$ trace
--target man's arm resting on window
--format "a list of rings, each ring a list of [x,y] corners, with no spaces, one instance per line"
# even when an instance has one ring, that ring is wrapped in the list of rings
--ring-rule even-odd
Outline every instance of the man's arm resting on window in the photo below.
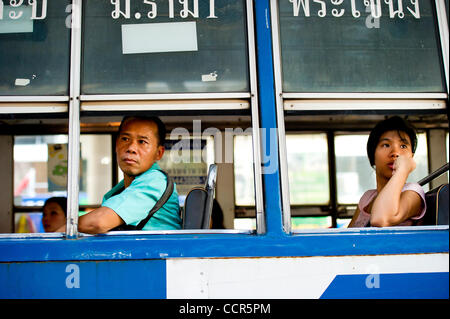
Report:
[[[120,216],[114,212],[115,211],[110,208],[103,206],[84,215],[79,217],[78,224],[78,232],[93,234],[104,233],[124,223]],[[57,232],[66,232],[66,225],[57,230]]]

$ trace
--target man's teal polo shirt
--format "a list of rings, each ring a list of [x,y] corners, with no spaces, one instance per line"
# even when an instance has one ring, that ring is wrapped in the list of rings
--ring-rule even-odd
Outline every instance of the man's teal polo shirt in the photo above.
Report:
[[[120,182],[104,195],[102,205],[111,208],[115,212],[124,220],[127,225],[136,225],[147,216],[149,212],[160,198],[166,189],[167,181],[165,174],[161,172],[158,164],[154,163],[150,169],[143,173],[135,177],[129,187],[124,188],[124,180]],[[176,186],[174,183],[174,190],[167,203],[153,215],[142,230],[160,230],[181,229],[180,206],[179,208],[178,194],[176,190]]]

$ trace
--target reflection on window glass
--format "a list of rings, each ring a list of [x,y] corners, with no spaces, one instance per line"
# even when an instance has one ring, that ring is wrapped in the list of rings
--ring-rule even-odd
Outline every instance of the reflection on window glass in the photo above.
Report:
[[[341,218],[343,219],[338,218],[336,222],[337,224],[337,228],[348,228],[349,223],[350,225],[351,219],[352,218]]]
[[[142,1],[124,0],[113,4],[109,1],[84,1],[84,27],[82,93],[87,94],[153,93],[232,92],[249,92],[248,74],[247,39],[245,1],[216,0],[212,1],[178,1],[156,0],[146,4]]]
[[[82,205],[97,205],[101,204],[104,194],[112,188],[112,150],[111,135],[100,135],[82,134],[80,137],[81,147],[82,169],[80,181],[79,204]]]
[[[409,176],[406,182],[417,182],[429,174],[428,167],[428,151],[426,134],[424,133],[417,134],[418,142],[416,151],[414,157],[416,164],[416,168]],[[429,184],[423,186],[424,191],[429,191]]]
[[[291,205],[313,204],[325,204],[329,202],[329,184],[328,161],[328,151],[326,134],[322,133],[320,134],[309,134],[287,135],[286,140],[288,168],[290,196],[290,201]]]
[[[50,135],[46,136],[16,136],[14,144],[14,204],[21,206],[41,206],[48,197],[55,196],[67,196],[67,135]]]
[[[234,184],[235,190],[235,204],[238,206],[254,206],[255,204],[254,177],[253,162],[253,156],[252,152],[253,148],[252,143],[252,136],[248,135],[240,135],[234,137],[234,168],[235,180]]]
[[[365,191],[376,188],[376,178],[375,171],[370,165],[367,155],[366,149],[368,134],[353,134],[351,135],[337,135],[335,138],[335,143],[336,161],[338,201],[339,204],[357,204]],[[416,169],[409,175],[408,182],[416,182],[428,175],[427,143],[425,132],[418,134],[418,144],[414,158],[416,162]],[[428,190],[428,185],[425,185],[423,189]]]
[[[180,205],[184,207],[184,201],[188,192],[195,187],[203,187],[205,184],[209,166],[214,163],[214,138],[207,138],[205,139],[193,139],[167,140],[164,145],[165,149],[164,155],[158,163],[162,169],[168,173],[173,179],[176,184],[177,191],[179,196]]]
[[[67,135],[40,135],[36,136],[16,136],[14,147],[14,204],[20,206],[42,206],[47,198],[54,196],[67,196],[67,147],[68,139]],[[81,145],[81,161],[79,199],[79,205],[100,205],[103,196],[112,186],[111,139],[110,135],[81,135],[80,139]]]
[[[358,203],[360,198],[365,191],[376,188],[376,182],[375,171],[370,165],[367,155],[366,149],[368,134],[360,135],[339,135],[335,137],[336,170],[337,174],[337,192],[338,203],[345,204]]]
[[[0,4],[0,95],[68,95],[68,89],[70,39],[70,28],[66,27],[66,21],[70,11],[65,9],[72,7],[69,0],[56,0],[16,1],[2,0]]]
[[[445,5],[447,16],[447,21],[450,21],[449,16],[449,0],[447,0],[445,1]]]
[[[291,220],[291,229],[293,230],[306,229],[329,228],[333,227],[332,226],[332,220],[331,216],[322,216],[318,217],[292,217]]]
[[[256,218],[235,218],[234,221],[234,225],[233,229],[240,230],[255,230],[256,228]]]
[[[45,231],[42,222],[42,213],[14,213],[14,233],[44,233]]]
[[[335,5],[327,1],[299,1],[279,0],[281,50],[283,71],[283,92],[444,92],[443,71],[440,62],[439,43],[433,1],[424,0],[412,1],[337,1]],[[398,3],[403,8],[399,11]]]
[[[446,150],[447,160],[447,164],[449,161],[449,150],[450,152],[449,145],[449,134],[447,131],[446,138]]]

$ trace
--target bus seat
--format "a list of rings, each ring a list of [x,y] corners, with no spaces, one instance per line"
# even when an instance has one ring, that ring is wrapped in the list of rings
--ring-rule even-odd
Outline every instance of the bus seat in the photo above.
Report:
[[[449,225],[449,183],[441,185],[427,192],[425,195],[427,207],[427,211],[424,218],[424,225]]]
[[[196,187],[190,190],[186,197],[183,211],[182,222],[183,220],[182,229],[209,229],[214,197],[217,174],[217,164],[210,164],[206,183],[204,187]]]

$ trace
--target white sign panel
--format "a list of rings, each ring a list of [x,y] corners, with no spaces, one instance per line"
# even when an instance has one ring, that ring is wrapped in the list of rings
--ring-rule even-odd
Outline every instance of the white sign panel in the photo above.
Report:
[[[173,22],[169,23],[159,23],[137,24],[126,24],[122,25],[122,48],[123,54],[156,53],[163,52],[171,52],[194,51],[198,51],[197,40],[196,22]]]
[[[17,13],[15,8],[10,6],[6,6],[2,7],[3,5],[0,0],[0,33],[29,33],[33,32],[32,7],[28,6],[22,7],[20,11]]]

